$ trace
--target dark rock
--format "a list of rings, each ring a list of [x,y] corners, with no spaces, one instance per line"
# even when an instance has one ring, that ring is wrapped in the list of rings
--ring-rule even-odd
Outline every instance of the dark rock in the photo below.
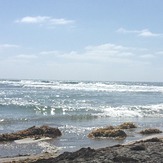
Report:
[[[120,156],[118,156],[114,158],[113,161],[119,163],[127,163],[125,162],[132,163],[137,163],[138,161],[138,160],[128,157]]]
[[[92,158],[95,154],[95,150],[90,148],[90,147],[86,148],[82,148],[79,150],[75,152],[65,152],[57,157],[55,158],[45,159],[37,160],[36,163],[53,163],[57,162],[64,163],[68,161],[64,161],[67,160],[69,161],[67,162],[73,162],[73,160],[77,158],[79,158],[77,159],[83,158],[84,160],[88,158],[88,159]],[[79,163],[78,160],[77,162]]]
[[[162,142],[162,140],[156,137],[142,141],[145,142]]]
[[[145,150],[146,149],[144,144],[139,144],[141,145],[136,145],[130,148],[132,150],[138,151],[143,150]]]
[[[126,145],[121,145],[103,148],[97,149],[96,150],[89,148],[83,148],[75,152],[66,152],[62,154],[55,158],[45,159],[41,159],[34,162],[36,163],[85,163],[100,163],[104,162],[109,163],[109,162],[122,163],[135,163],[140,162],[138,163],[145,162],[158,163],[162,163],[162,162],[163,142],[140,142],[140,141],[132,144]]]
[[[105,133],[106,137],[110,137],[119,138],[125,138],[127,135],[123,130],[115,129],[109,131],[108,129]]]
[[[140,130],[140,134],[146,135],[147,134],[154,134],[161,133],[163,132],[158,129],[146,129],[141,131]]]
[[[6,134],[4,134],[0,135],[0,141],[10,141],[17,140],[29,137],[34,137],[32,138],[38,139],[42,137],[46,137],[55,138],[59,136],[61,136],[61,132],[58,128],[54,128],[46,126],[36,127],[35,126],[28,128],[29,129],[19,131],[14,133]]]
[[[72,160],[76,158],[87,158],[88,156],[88,158],[94,155],[95,150],[90,148],[90,147],[86,148],[82,148],[79,150],[75,152],[64,152],[63,155],[60,155],[62,156],[57,158],[59,159],[63,159],[64,160],[65,159]]]

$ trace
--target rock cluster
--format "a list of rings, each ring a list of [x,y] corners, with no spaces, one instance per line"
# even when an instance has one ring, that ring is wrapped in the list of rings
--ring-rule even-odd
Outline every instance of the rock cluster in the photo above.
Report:
[[[119,139],[123,139],[127,137],[127,135],[124,130],[137,128],[137,127],[134,123],[130,122],[127,122],[123,123],[119,125],[114,127],[112,126],[110,126],[102,128],[98,128],[89,133],[88,136],[90,138],[94,138],[109,137]],[[146,129],[139,132],[139,133],[143,135],[156,134],[161,133],[163,132],[158,129],[152,128],[154,129],[150,128],[148,129]]]
[[[34,126],[29,128],[28,129],[19,131],[14,133],[6,134],[1,134],[0,137],[0,141],[12,141],[21,139],[25,138],[30,137],[38,139],[42,137],[46,137],[55,138],[62,135],[60,130],[57,128],[53,128],[48,126],[44,126],[38,127]]]
[[[88,135],[89,138],[106,137],[110,137],[118,139],[121,139],[126,138],[127,135],[123,129],[127,129],[136,128],[136,125],[134,123],[130,122],[126,122],[120,125],[115,127],[111,126],[110,126],[103,128],[99,128],[95,130],[94,130],[90,133]]]
[[[110,147],[103,148],[97,149],[91,149],[90,147],[86,148],[82,148],[75,152],[65,152],[57,157],[55,157],[46,153],[44,157],[28,158],[20,160],[18,159],[12,162],[17,163],[30,163],[28,162],[37,163],[116,163],[137,163],[141,162],[154,163],[162,163],[163,157],[163,135],[158,135],[159,134],[147,137],[135,142],[131,142],[127,144],[117,145]],[[36,127],[34,126],[25,130],[24,130],[9,134],[0,134],[0,141],[10,141],[30,137],[37,139],[43,137],[49,137],[54,138],[61,135],[60,129],[46,126]],[[99,128],[91,132],[88,136],[91,138],[103,137],[120,138],[124,138],[128,135],[125,132],[126,130],[136,128],[136,125],[131,122],[128,122],[114,127],[110,126],[103,128]],[[155,129],[146,129],[139,132],[139,133],[144,134],[150,134],[161,133],[162,131]]]

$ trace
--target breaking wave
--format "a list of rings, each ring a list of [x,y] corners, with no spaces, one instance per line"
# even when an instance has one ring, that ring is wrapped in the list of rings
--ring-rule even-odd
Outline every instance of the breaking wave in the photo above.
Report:
[[[31,88],[52,89],[57,90],[57,89],[62,90],[68,90],[93,91],[97,91],[116,92],[159,92],[163,93],[163,83],[156,83],[138,82],[87,82],[69,81],[53,81],[25,80],[0,80],[0,84],[4,84],[13,86]]]

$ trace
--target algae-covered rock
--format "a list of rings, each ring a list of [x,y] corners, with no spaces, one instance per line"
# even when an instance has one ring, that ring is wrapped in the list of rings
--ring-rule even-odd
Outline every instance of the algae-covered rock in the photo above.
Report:
[[[61,132],[58,128],[48,127],[50,126],[46,126],[36,127],[35,126],[28,128],[29,129],[19,131],[14,133],[6,134],[1,134],[0,137],[0,141],[10,141],[17,140],[29,137],[37,138],[37,139],[42,137],[46,137],[55,138],[59,136],[61,136]]]
[[[112,129],[114,130],[109,130],[105,131],[105,137],[109,137],[118,138],[124,138],[128,135],[122,130],[118,129]]]
[[[138,127],[133,123],[131,122],[126,122],[118,126],[112,127],[114,126],[110,126],[103,128],[99,128],[91,132],[91,133],[87,136],[91,138],[102,137],[107,137],[120,138],[124,138],[128,135],[122,130],[125,129],[130,129]]]
[[[98,128],[94,130],[90,133],[89,132],[88,137],[92,138],[95,137],[104,137],[104,135],[105,131],[109,130],[113,130],[115,128],[112,126],[107,126],[109,127],[102,128]]]
[[[158,129],[149,129],[151,128],[140,131],[140,134],[146,135],[149,134],[154,134],[161,133],[163,132]]]
[[[114,127],[110,126],[105,128],[100,128],[93,131],[88,135],[88,137],[93,138],[101,137],[105,137],[120,138],[125,138],[127,135],[124,131],[119,129],[115,129]]]
[[[122,124],[117,127],[119,129],[128,129],[137,128],[137,127],[134,123],[130,122],[126,122]]]

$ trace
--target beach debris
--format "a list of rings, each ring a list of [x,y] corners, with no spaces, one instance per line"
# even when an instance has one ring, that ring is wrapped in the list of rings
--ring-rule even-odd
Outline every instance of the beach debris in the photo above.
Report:
[[[29,128],[25,130],[17,131],[19,132],[11,133],[1,134],[0,137],[0,141],[12,141],[26,138],[30,137],[31,139],[31,137],[37,139],[41,139],[39,138],[46,137],[55,138],[62,135],[61,131],[57,128],[55,128],[47,126],[43,125],[45,126],[38,127],[34,126]]]
[[[120,124],[122,125],[117,126],[118,129],[128,129],[137,128],[137,126],[132,122],[126,122],[124,123]]]
[[[148,128],[150,129],[147,129],[140,131],[140,134],[146,135],[149,134],[155,134],[162,133],[162,131],[158,129],[153,128],[155,129]]]

